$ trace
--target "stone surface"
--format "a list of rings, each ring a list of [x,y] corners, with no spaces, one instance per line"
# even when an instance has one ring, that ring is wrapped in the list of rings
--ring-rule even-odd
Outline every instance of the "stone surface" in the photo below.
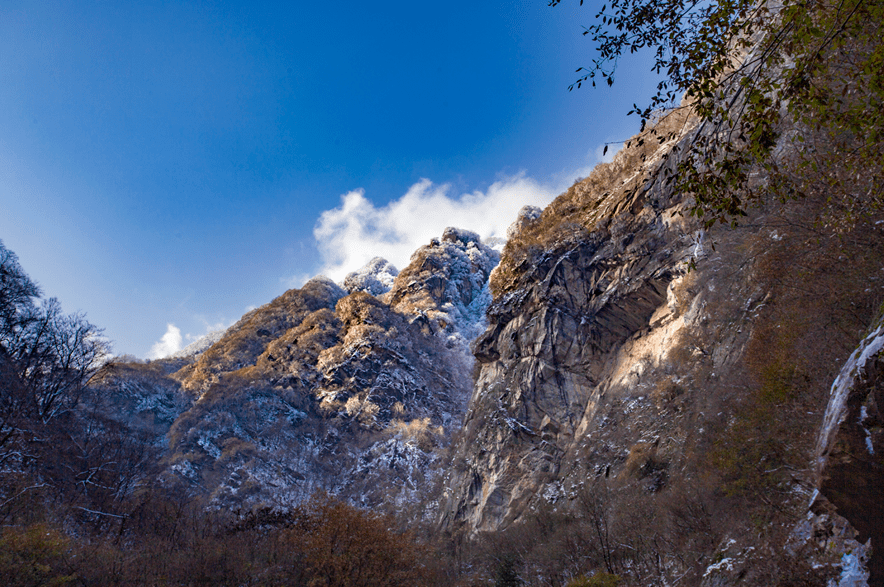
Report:
[[[443,516],[443,528],[465,523],[472,531],[491,531],[508,526],[524,512],[533,498],[560,472],[590,428],[597,427],[597,413],[605,402],[634,395],[631,377],[642,377],[634,371],[625,374],[620,364],[629,356],[642,355],[637,348],[655,336],[672,339],[684,325],[684,317],[675,307],[674,293],[696,251],[695,243],[688,235],[698,229],[675,215],[681,202],[647,190],[641,195],[620,194],[620,203],[609,194],[590,194],[592,207],[608,206],[624,210],[582,238],[556,243],[526,269],[515,286],[493,302],[488,311],[489,327],[473,344],[474,353],[481,366],[455,460],[461,467],[449,483],[449,498]],[[513,228],[511,239],[540,216],[530,209]],[[657,347],[655,361],[660,362],[667,349]]]

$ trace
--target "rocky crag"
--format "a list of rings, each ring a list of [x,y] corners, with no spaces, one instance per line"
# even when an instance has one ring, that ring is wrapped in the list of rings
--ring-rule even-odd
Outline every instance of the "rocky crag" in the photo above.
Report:
[[[207,347],[146,365],[126,364],[112,366],[102,377],[99,395],[117,397],[122,407],[114,413],[133,427],[150,421],[151,429],[167,442],[163,478],[206,498],[210,507],[244,511],[256,507],[291,508],[320,489],[362,506],[412,511],[417,517],[434,515],[429,493],[436,485],[440,458],[462,419],[472,384],[468,341],[484,328],[488,276],[500,256],[469,231],[447,228],[442,237],[419,249],[401,274],[383,259],[376,259],[338,285],[320,276],[245,315]]]
[[[884,295],[884,233],[880,222],[862,224],[839,236],[828,236],[809,220],[823,202],[805,201],[756,209],[738,230],[704,229],[687,213],[689,202],[660,181],[676,163],[667,146],[634,141],[609,164],[603,164],[511,235],[491,282],[494,299],[488,310],[489,328],[473,343],[479,370],[441,505],[440,529],[473,540],[487,540],[512,528],[541,535],[535,542],[560,543],[560,557],[593,556],[608,569],[643,584],[761,585],[774,584],[883,585],[881,515],[880,328],[847,360],[879,313]],[[690,136],[689,123],[674,116],[662,121],[660,130]],[[520,542],[521,559],[550,557]],[[545,520],[559,519],[564,530],[548,531]]]

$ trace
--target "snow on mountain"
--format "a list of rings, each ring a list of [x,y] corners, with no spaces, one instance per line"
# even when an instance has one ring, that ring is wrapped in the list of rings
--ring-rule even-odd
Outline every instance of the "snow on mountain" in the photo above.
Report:
[[[197,357],[214,344],[219,341],[226,331],[222,329],[211,332],[191,343],[182,349],[170,355],[166,358],[176,359]]]
[[[360,269],[347,275],[342,285],[350,294],[359,291],[364,291],[374,296],[378,296],[390,290],[399,271],[385,259],[376,256]]]
[[[321,275],[246,314],[228,330],[202,338],[163,363],[172,371],[150,388],[114,383],[120,389],[145,391],[145,404],[156,404],[159,392],[190,400],[162,413],[168,440],[168,464],[163,475],[166,484],[203,487],[212,508],[241,509],[264,504],[285,510],[321,489],[360,505],[400,512],[412,507],[414,516],[430,520],[438,509],[431,494],[437,487],[452,434],[459,429],[471,393],[473,361],[468,342],[485,328],[485,310],[490,300],[487,281],[500,256],[471,231],[451,228],[416,252],[402,273],[381,257],[347,276],[342,286]]]

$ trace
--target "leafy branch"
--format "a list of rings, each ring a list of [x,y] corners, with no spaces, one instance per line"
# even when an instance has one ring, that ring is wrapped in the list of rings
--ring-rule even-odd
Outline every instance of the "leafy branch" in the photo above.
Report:
[[[619,56],[651,49],[655,57],[653,72],[666,74],[646,104],[633,106],[629,113],[641,116],[643,133],[647,122],[663,107],[679,102],[699,121],[688,141],[682,145],[678,166],[664,171],[665,179],[675,190],[695,197],[690,212],[708,227],[716,223],[737,224],[751,206],[773,199],[783,201],[813,194],[825,197],[829,205],[823,222],[838,231],[880,210],[884,199],[884,48],[883,39],[884,0],[787,0],[783,2],[748,0],[610,0],[595,14],[595,23],[583,29],[596,45],[592,66],[577,68],[582,75],[568,90],[601,80],[612,86]],[[662,144],[676,136],[657,137]],[[549,0],[552,7],[562,0]]]

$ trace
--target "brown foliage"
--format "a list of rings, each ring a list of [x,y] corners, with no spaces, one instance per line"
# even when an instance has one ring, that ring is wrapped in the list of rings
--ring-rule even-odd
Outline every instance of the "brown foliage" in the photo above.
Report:
[[[269,343],[278,338],[288,330],[297,326],[309,315],[319,310],[333,308],[343,291],[330,282],[322,280],[310,280],[301,289],[288,291],[271,302],[246,314],[235,324],[229,328],[221,340],[204,352],[194,364],[185,367],[175,375],[189,391],[204,391],[224,373],[231,372],[254,365]]]
[[[285,533],[285,542],[300,550],[309,585],[319,587],[392,587],[398,585],[412,585],[419,582],[420,576],[418,565],[419,550],[410,537],[392,532],[393,521],[336,501],[331,501],[319,496],[294,511],[294,518],[298,521]]]
[[[21,528],[5,528],[0,535],[0,583],[9,587],[54,587],[73,583],[77,578],[72,572],[67,560],[72,542],[56,530],[42,524],[38,524]]]
[[[850,232],[836,236],[822,234],[802,218],[813,202],[806,200],[800,217],[794,210],[777,218],[780,241],[766,242],[756,262],[756,283],[770,293],[758,309],[745,355],[745,378],[732,415],[712,456],[729,492],[748,492],[775,501],[775,494],[788,491],[794,477],[809,481],[806,469],[812,458],[818,425],[825,410],[831,384],[841,366],[876,317],[884,295],[882,232],[873,222],[858,223]],[[817,208],[809,210],[809,218],[824,205],[817,200]]]

